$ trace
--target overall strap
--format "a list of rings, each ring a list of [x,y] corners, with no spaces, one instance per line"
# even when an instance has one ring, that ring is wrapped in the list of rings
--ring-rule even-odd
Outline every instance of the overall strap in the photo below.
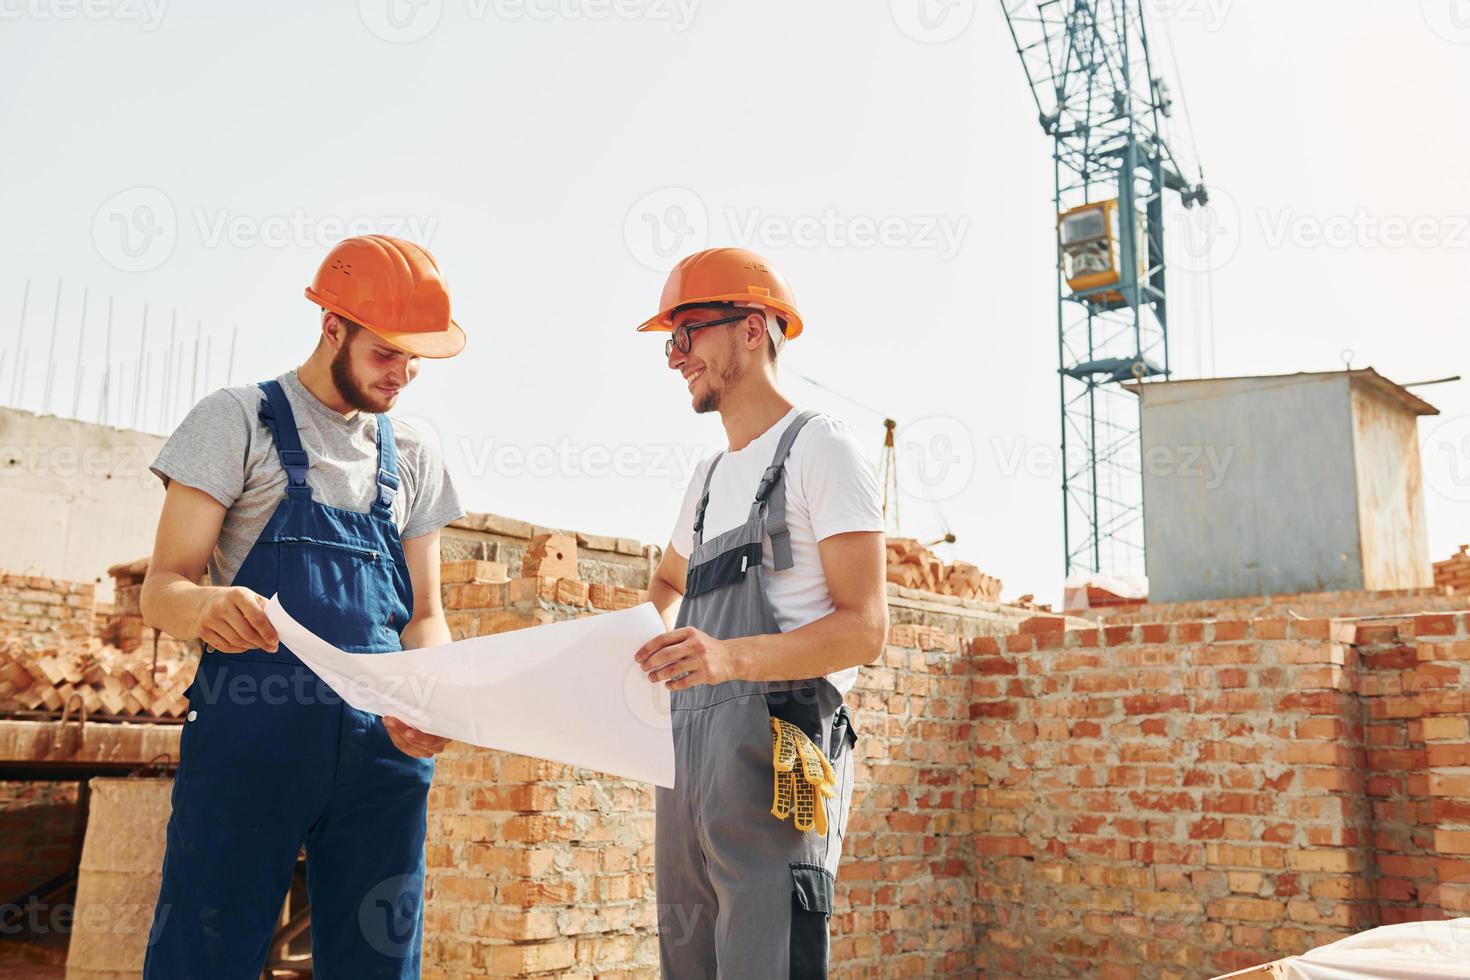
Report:
[[[392,507],[400,486],[400,482],[397,471],[397,453],[393,424],[386,414],[378,414],[376,427],[378,458],[377,481],[378,492],[374,505],[374,509],[391,515]]]
[[[723,451],[715,456],[712,460],[705,479],[702,494],[697,506],[693,527],[693,542],[696,547],[703,541],[703,531],[706,511],[709,501],[711,483],[715,469],[723,456]]]
[[[260,405],[259,418],[266,424],[272,435],[281,465],[287,475],[286,494],[291,497],[311,500],[312,492],[306,478],[309,466],[308,457],[301,444],[293,412],[282,387],[276,379],[257,383],[265,395],[265,401]]]
[[[766,518],[766,530],[771,541],[773,568],[778,571],[790,569],[794,564],[786,515],[786,496],[784,482],[785,464],[795,441],[802,428],[820,413],[808,409],[799,414],[782,434],[772,462],[765,472],[759,485],[752,514],[764,514]]]

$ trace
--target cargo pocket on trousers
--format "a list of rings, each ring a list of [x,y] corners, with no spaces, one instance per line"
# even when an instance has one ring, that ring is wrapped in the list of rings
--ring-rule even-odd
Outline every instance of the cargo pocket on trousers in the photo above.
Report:
[[[790,864],[793,886],[792,918],[790,940],[790,980],[826,980],[828,967],[828,930],[833,901],[835,878],[825,867],[807,864]]]

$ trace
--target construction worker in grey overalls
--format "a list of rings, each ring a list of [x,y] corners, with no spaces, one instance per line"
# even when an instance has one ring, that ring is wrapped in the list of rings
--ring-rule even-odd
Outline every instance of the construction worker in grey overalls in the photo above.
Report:
[[[447,288],[431,255],[417,245],[384,236],[364,236],[340,242],[326,258],[306,296],[323,309],[317,349],[300,368],[254,386],[217,390],[194,407],[152,466],[168,487],[141,599],[144,620],[180,639],[200,639],[203,652],[188,697],[159,894],[144,970],[146,980],[253,980],[261,975],[301,848],[306,850],[315,977],[416,979],[420,964],[427,799],[435,755],[447,741],[348,706],[281,642],[263,610],[272,593],[296,620],[337,647],[363,656],[450,641],[440,600],[439,528],[463,514],[436,450],[409,426],[395,425],[385,413],[418,371],[420,357],[450,357],[464,347],[464,334],[450,318]],[[211,585],[197,584],[207,566]]]
[[[875,468],[844,425],[828,417],[795,409],[776,387],[775,360],[785,343],[803,330],[787,281],[761,257],[744,249],[718,248],[691,255],[673,268],[658,313],[638,329],[671,331],[666,347],[668,366],[685,378],[696,413],[719,412],[730,447],[696,469],[673,534],[650,585],[651,598],[672,628],[634,654],[649,680],[671,690],[676,766],[675,787],[657,790],[655,873],[662,972],[670,980],[803,980],[826,977],[834,887],[852,792],[856,727],[843,699],[859,668],[880,658],[887,632],[883,522]]]

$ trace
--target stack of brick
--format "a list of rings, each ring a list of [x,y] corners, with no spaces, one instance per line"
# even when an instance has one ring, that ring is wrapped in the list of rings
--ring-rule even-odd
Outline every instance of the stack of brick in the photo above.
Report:
[[[160,659],[187,659],[193,655],[193,645],[177,640],[146,625],[142,617],[140,602],[143,581],[148,569],[149,559],[145,557],[133,561],[113,566],[107,570],[114,582],[114,600],[111,610],[99,610],[98,634],[104,642],[124,652],[131,652],[142,646],[152,655],[156,651]],[[201,584],[207,584],[205,579],[201,579]]]
[[[85,641],[93,635],[94,585],[23,574],[0,573],[0,641],[19,639],[40,646],[48,646]]]
[[[1470,591],[1470,545],[1460,545],[1458,553],[1443,561],[1434,563],[1433,568],[1435,586],[1449,587],[1462,594]]]
[[[889,537],[887,541],[887,581],[906,588],[969,599],[979,599],[999,602],[1002,586],[1001,580],[985,574],[973,564],[958,562],[947,565],[915,539]]]
[[[136,573],[138,582],[128,583],[138,562],[119,567],[118,609],[100,614],[94,607],[94,585],[19,575],[0,575],[0,713],[61,713],[70,704],[75,714],[80,706],[91,716],[154,719],[180,717],[186,708],[182,695],[192,674],[193,660],[190,646],[165,636],[159,644],[155,663],[153,643],[139,644],[142,619],[135,609],[144,561]],[[122,648],[104,642],[120,635],[133,635],[134,643]],[[136,621],[138,632],[128,625]]]
[[[156,666],[142,652],[124,653],[115,648],[89,645],[58,649],[37,649],[16,641],[0,647],[0,714],[19,711],[57,713],[70,708],[74,715],[85,709],[86,715],[157,719],[181,717],[188,707],[183,694],[192,677],[193,665],[177,659],[161,659]]]

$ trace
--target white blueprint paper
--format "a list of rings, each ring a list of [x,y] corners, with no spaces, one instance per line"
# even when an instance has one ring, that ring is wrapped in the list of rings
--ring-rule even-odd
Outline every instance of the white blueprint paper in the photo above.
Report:
[[[663,684],[649,683],[632,655],[646,642],[666,630],[651,602],[629,609],[423,649],[377,654],[355,654],[339,650],[292,619],[274,595],[266,610],[283,643],[350,705],[369,713],[396,717],[425,732],[484,747],[541,758],[669,787],[675,783],[669,694]]]

